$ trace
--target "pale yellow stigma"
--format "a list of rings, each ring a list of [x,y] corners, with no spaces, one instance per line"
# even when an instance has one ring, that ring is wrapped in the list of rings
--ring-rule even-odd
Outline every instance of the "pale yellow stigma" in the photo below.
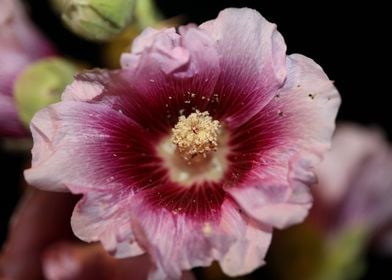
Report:
[[[172,130],[172,141],[177,147],[178,151],[182,154],[183,158],[189,162],[200,154],[205,159],[210,151],[216,151],[218,144],[218,137],[220,126],[219,121],[213,120],[207,111],[203,112],[196,111],[196,112],[189,115],[188,117],[180,116],[178,122]]]

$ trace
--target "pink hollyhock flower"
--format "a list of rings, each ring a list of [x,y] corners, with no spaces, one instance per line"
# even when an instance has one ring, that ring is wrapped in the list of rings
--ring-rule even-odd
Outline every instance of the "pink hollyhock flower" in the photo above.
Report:
[[[345,124],[339,126],[333,141],[333,147],[324,160],[317,168],[317,172],[319,179],[319,184],[315,186],[315,192],[323,208],[316,212],[325,222],[327,227],[333,232],[341,231],[347,228],[359,227],[373,234],[392,222],[392,176],[390,172],[392,168],[392,150],[379,131],[362,128],[354,125]]]
[[[305,218],[312,202],[307,186],[314,181],[313,166],[329,146],[340,98],[333,84],[313,60],[297,54],[286,56],[284,40],[273,25],[252,9],[224,9],[216,19],[197,26],[179,27],[179,34],[173,29],[156,30],[148,29],[135,39],[131,52],[122,56],[123,69],[114,71],[97,70],[80,74],[64,92],[60,103],[52,105],[36,114],[31,125],[34,141],[32,168],[24,173],[30,183],[42,189],[83,194],[83,198],[75,207],[71,222],[75,235],[88,242],[101,241],[106,250],[118,257],[135,256],[147,251],[155,265],[150,278],[179,278],[182,271],[197,266],[207,266],[217,259],[225,273],[234,276],[248,273],[263,264],[274,227],[281,228],[300,222]]]
[[[18,75],[28,64],[37,59],[54,54],[54,50],[52,47],[33,25],[26,15],[21,3],[16,0],[0,0],[0,136],[6,136],[17,137],[26,136],[27,132],[21,123],[14,103],[13,92],[14,81]]]

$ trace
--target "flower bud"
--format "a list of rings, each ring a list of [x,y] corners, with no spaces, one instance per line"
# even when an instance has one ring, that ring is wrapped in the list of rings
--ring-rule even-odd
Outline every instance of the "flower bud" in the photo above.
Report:
[[[134,13],[135,0],[110,0],[112,1],[102,0],[52,0],[54,8],[60,13],[63,20],[67,26],[69,28],[75,33],[89,40],[104,41],[108,40],[118,34],[126,28],[131,21]]]
[[[74,65],[61,58],[53,57],[52,58],[42,59],[26,67],[16,80],[14,91],[17,109],[21,120],[25,126],[28,126],[34,114],[41,109],[53,103],[60,101],[60,96],[67,84],[69,84],[73,79],[73,75],[76,73],[77,69]]]

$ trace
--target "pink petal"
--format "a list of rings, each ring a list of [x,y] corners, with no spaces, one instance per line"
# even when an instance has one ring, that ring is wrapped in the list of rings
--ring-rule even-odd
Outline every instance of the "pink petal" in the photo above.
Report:
[[[77,203],[72,216],[71,222],[74,233],[81,239],[87,242],[101,241],[104,248],[116,256],[121,258],[139,255],[144,252],[135,241],[134,234],[132,229],[130,220],[131,210],[131,203],[132,195],[124,193],[119,190],[105,188],[101,191],[98,191],[85,193],[83,199]],[[73,192],[79,193],[81,191],[76,187],[70,187]]]
[[[209,266],[214,259],[220,261],[223,269],[231,275],[240,275],[250,272],[264,263],[264,257],[270,241],[271,229],[268,227],[249,224],[239,212],[234,203],[227,201],[223,203],[220,218],[216,220],[209,220],[199,221],[175,212],[170,212],[164,209],[158,210],[149,209],[140,197],[135,197],[133,204],[133,225],[138,240],[151,256],[156,265],[156,271],[151,275],[151,279],[177,279],[181,274],[182,270],[187,270],[197,266]],[[233,261],[242,258],[234,266]]]
[[[288,173],[288,181],[279,183],[274,180],[270,181],[266,180],[260,181],[263,183],[254,183],[249,186],[244,186],[241,188],[228,188],[227,190],[250,216],[262,222],[280,228],[284,228],[302,222],[307,215],[313,200],[311,195],[307,186],[315,181],[313,173],[309,171],[310,167],[316,164],[315,158],[310,157],[308,158],[302,158],[290,164],[291,167]]]
[[[62,95],[62,100],[65,101],[89,101],[93,100],[103,94],[104,88],[102,84],[97,81],[96,82],[92,82],[76,79],[74,82],[66,87]]]
[[[157,30],[150,28],[146,28],[135,40],[132,46],[132,53],[125,53],[121,58],[121,63],[124,68],[132,68],[139,67],[139,64],[143,64],[143,55],[154,56],[154,58],[159,64],[159,66],[164,73],[169,74],[174,72],[183,66],[185,66],[190,60],[190,53],[187,49],[180,46],[180,35],[176,33],[175,28],[170,28],[162,30]]]
[[[15,214],[13,215],[7,240],[2,250],[0,258],[0,274],[7,279],[19,280],[32,279],[42,279],[41,265],[40,261],[42,252],[51,244],[56,241],[65,239],[72,240],[73,236],[68,220],[77,199],[77,197],[67,194],[62,194],[46,192],[32,188],[28,188],[21,201]]]
[[[76,186],[80,188],[89,189],[114,184],[122,184],[125,188],[135,181],[129,182],[127,173],[129,169],[135,172],[144,168],[143,162],[150,165],[150,157],[154,158],[153,150],[142,128],[122,113],[112,110],[107,106],[69,101],[50,106],[36,114],[31,123],[32,132],[35,144],[32,151],[33,157],[32,168],[25,171],[25,177],[28,182],[40,188],[56,191],[68,191],[67,186]],[[159,166],[159,160],[155,163]],[[47,174],[51,174],[49,179]]]
[[[221,72],[215,90],[219,95],[219,106],[215,109],[209,107],[209,113],[215,113],[217,119],[224,119],[229,126],[238,126],[248,120],[265,106],[273,97],[277,89],[281,88],[286,76],[285,54],[286,48],[282,35],[276,30],[276,25],[270,23],[256,11],[248,8],[238,9],[229,8],[221,11],[216,19],[202,24],[200,28],[207,31],[216,42],[219,55]]]
[[[241,169],[249,169],[248,181],[243,182],[244,187],[227,186],[227,191],[233,196],[249,215],[262,222],[266,222],[280,228],[302,221],[306,216],[312,200],[306,186],[314,182],[312,169],[329,145],[329,141],[334,128],[334,121],[340,101],[337,91],[318,65],[311,60],[300,55],[291,55],[288,59],[288,75],[284,87],[278,91],[274,99],[250,121],[234,133],[233,145],[248,135],[258,135],[259,139],[253,142],[254,146],[250,147],[245,145],[235,149],[232,155],[234,164],[241,165]],[[254,160],[255,154],[258,145],[260,145],[258,160]],[[241,160],[240,154],[246,155]],[[235,160],[236,155],[239,159]]]
[[[232,245],[227,253],[220,262],[220,264],[224,273],[232,277],[243,275],[250,273],[261,266],[265,264],[265,257],[271,241],[272,235],[272,230],[265,226],[258,224],[250,219],[245,219],[248,224],[245,226],[245,230],[238,232],[238,240]],[[237,227],[238,230],[241,227]]]
[[[196,109],[204,111],[214,91],[215,84],[220,72],[218,54],[213,41],[205,32],[194,27],[180,28],[180,35],[175,33],[173,29],[164,30],[160,32],[148,30],[143,33],[135,41],[133,52],[122,56],[122,66],[129,72],[123,76],[128,82],[126,91],[134,94],[123,94],[119,97],[120,101],[116,104],[123,104],[121,109],[137,122],[153,131],[166,132],[178,121],[178,115],[187,115]],[[165,117],[161,120],[165,124],[157,128],[153,127],[157,121],[157,113]],[[149,110],[145,110],[145,104],[149,105]]]

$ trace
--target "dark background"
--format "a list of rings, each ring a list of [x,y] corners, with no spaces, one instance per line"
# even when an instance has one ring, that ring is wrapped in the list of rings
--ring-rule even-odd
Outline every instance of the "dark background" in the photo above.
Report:
[[[376,1],[343,5],[344,1],[314,1],[310,4],[275,1],[219,1],[215,0],[183,1],[158,0],[157,4],[165,16],[170,17],[180,15],[184,16],[185,22],[201,23],[206,20],[215,18],[219,11],[226,7],[251,7],[256,9],[270,21],[276,23],[288,46],[288,53],[300,53],[312,58],[321,65],[340,91],[343,101],[337,121],[347,121],[375,125],[383,129],[388,137],[392,139],[391,107],[389,102],[390,88],[390,43],[386,41],[392,33],[388,23],[387,8]],[[101,66],[99,58],[100,44],[91,43],[78,38],[63,28],[61,22],[51,11],[46,1],[30,1],[31,13],[34,20],[48,37],[54,42],[60,51],[66,55],[89,61],[91,65]],[[15,188],[21,182],[19,177],[25,161],[23,154],[11,154],[0,151],[1,180],[0,243],[5,239],[6,223],[19,195],[19,189]],[[364,279],[392,279],[391,267],[392,263],[391,259],[370,250],[367,257],[369,262],[368,272]],[[268,274],[267,270],[263,268],[256,275]]]

